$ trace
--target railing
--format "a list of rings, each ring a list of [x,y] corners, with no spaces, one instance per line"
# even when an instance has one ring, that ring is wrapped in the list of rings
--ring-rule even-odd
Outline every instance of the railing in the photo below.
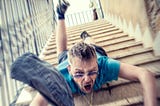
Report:
[[[14,0],[2,0],[2,22],[0,23],[1,27],[0,44],[0,102],[0,106],[7,106],[12,105],[14,106],[14,104],[24,86],[24,84],[20,82],[14,80],[10,78],[10,67],[13,61],[19,56],[26,52],[30,52],[34,53],[38,55],[40,54],[46,42],[51,35],[55,28],[56,23],[55,16],[53,8],[54,8],[53,1],[51,0],[18,0],[20,1]],[[67,14],[66,17],[66,22],[67,26],[73,26],[93,21],[93,13],[92,8],[88,10],[74,13],[75,14]],[[99,7],[97,10],[98,18],[103,18],[102,13],[102,12]]]
[[[23,83],[21,83],[10,78],[10,67],[13,61],[19,56],[25,52],[31,52],[36,54],[39,55],[47,40],[52,33],[54,29],[54,24],[55,24],[53,16],[54,16],[53,12],[53,4],[52,0],[2,0],[1,3],[1,10],[2,16],[1,14],[2,20],[1,25],[0,46],[0,106],[9,106],[16,99],[16,95],[21,92],[20,91],[23,86]]]
[[[82,24],[90,22],[94,21],[93,20],[93,10],[92,9],[88,9],[88,10],[78,12],[69,14],[66,14],[66,26],[68,26],[68,27]],[[98,18],[101,19],[103,18],[103,16],[102,12],[100,8],[98,8],[96,9],[98,16]]]

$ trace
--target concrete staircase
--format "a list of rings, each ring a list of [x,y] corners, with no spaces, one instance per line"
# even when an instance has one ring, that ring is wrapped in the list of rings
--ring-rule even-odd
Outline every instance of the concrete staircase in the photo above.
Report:
[[[158,89],[160,88],[160,57],[158,57],[154,56],[154,52],[152,48],[144,48],[142,42],[136,42],[134,38],[124,33],[123,31],[109,23],[105,20],[99,20],[97,21],[96,21],[81,25],[73,27],[67,28],[68,40],[69,40],[68,45],[70,47],[75,43],[81,40],[79,36],[81,32],[85,30],[86,31],[95,39],[96,44],[103,47],[106,51],[109,57],[116,59],[120,61],[146,68],[156,74]],[[112,105],[110,106],[117,105],[142,105],[143,101],[142,93],[142,89],[139,83],[138,82],[128,81],[123,79],[119,79],[119,81],[114,81],[110,83],[112,91],[112,92],[111,96],[110,94],[109,96],[108,87],[104,85],[104,86],[100,91],[96,92],[94,92],[93,97],[93,102],[91,102],[95,105]],[[57,64],[56,50],[55,41],[55,36],[53,35],[50,39],[47,46],[45,52],[44,50],[44,55],[43,59],[48,62],[54,65],[55,67]],[[76,105],[82,106],[89,105],[86,100],[84,96],[75,96],[75,101]],[[90,101],[92,94],[88,94],[90,95],[87,95],[88,101]],[[159,98],[160,96],[160,91],[159,93]]]
[[[68,40],[69,40],[68,45],[68,47],[70,47],[75,43],[81,40],[79,36],[81,32],[85,30],[86,31],[95,39],[96,44],[103,47],[106,51],[109,57],[116,59],[120,61],[146,68],[151,71],[155,73],[157,81],[158,89],[160,89],[160,57],[156,57],[152,48],[144,48],[142,42],[136,42],[134,38],[134,37],[128,35],[121,30],[105,20],[99,20],[85,24],[67,28]],[[108,88],[105,84],[99,91],[92,93],[94,94],[89,94],[84,97],[84,96],[75,95],[75,98],[74,96],[76,106],[89,106],[88,102],[92,101],[92,105],[105,106],[117,106],[122,105],[139,106],[143,105],[143,102],[142,89],[139,83],[140,82],[135,82],[122,79],[117,80],[119,81],[114,81],[110,83],[111,92],[111,96],[109,93]],[[57,65],[56,45],[55,44],[55,35],[53,35],[48,41],[46,46],[41,57],[44,60],[50,63],[55,66]],[[160,92],[158,92],[158,97],[159,103],[160,105]]]

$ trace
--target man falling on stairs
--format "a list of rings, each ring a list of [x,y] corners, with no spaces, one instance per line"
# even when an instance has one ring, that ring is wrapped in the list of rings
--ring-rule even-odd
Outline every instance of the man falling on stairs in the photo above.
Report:
[[[130,80],[138,81],[141,83],[143,90],[144,101],[144,105],[152,106],[156,106],[157,102],[156,97],[156,88],[155,79],[153,74],[147,70],[143,68],[131,65],[109,58],[101,47],[95,45],[94,41],[91,37],[85,30],[80,36],[83,40],[83,42],[76,43],[73,47],[68,50],[67,49],[67,37],[65,23],[65,13],[69,5],[70,4],[66,1],[62,0],[57,7],[58,18],[58,22],[56,36],[56,42],[58,59],[59,65],[58,64],[58,69],[62,74],[70,87],[73,94],[75,93],[82,94],[90,93],[94,90],[96,90],[100,89],[102,85],[110,81],[114,80],[118,80],[118,76],[119,77]],[[31,106],[47,106],[48,102],[38,93],[31,103]]]

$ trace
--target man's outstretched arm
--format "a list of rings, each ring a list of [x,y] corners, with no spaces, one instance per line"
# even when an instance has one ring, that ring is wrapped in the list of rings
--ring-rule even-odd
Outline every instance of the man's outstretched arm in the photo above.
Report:
[[[64,0],[60,0],[59,3],[58,7],[57,5],[57,11],[56,9],[58,17],[57,23],[56,36],[56,40],[57,54],[58,55],[64,51],[65,50],[67,50],[67,36],[65,22],[65,14],[67,10],[68,6],[70,6],[69,2],[68,2]]]
[[[146,69],[131,65],[123,63],[121,63],[120,68],[119,76],[126,79],[131,80],[136,80],[140,81],[141,84],[143,89],[144,103],[145,106],[156,106],[157,104],[157,97],[156,82],[155,78],[153,74],[154,73],[152,73],[147,70]]]
[[[58,20],[57,24],[56,35],[56,42],[57,52],[57,56],[65,50],[67,50],[67,37],[65,24],[65,20],[63,19],[59,20]]]

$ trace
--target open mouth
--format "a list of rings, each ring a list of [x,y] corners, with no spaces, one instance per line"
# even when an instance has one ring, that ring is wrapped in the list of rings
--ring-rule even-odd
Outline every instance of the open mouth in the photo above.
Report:
[[[87,92],[91,91],[91,84],[88,84],[84,86],[86,92],[87,90]]]

